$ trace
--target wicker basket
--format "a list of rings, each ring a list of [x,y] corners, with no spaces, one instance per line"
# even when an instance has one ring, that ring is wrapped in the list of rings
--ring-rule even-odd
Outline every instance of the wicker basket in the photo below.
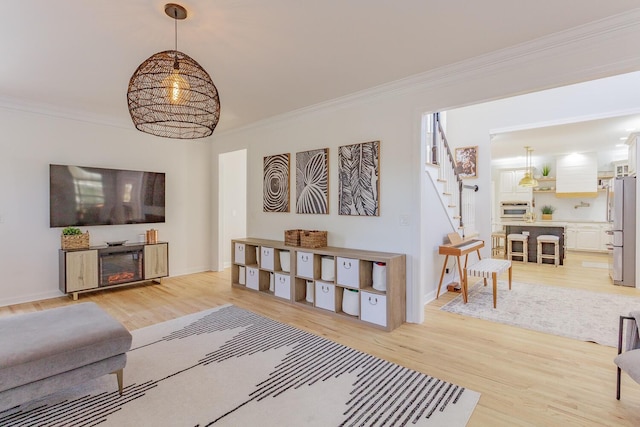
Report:
[[[90,247],[90,237],[88,231],[84,233],[79,235],[61,235],[61,243],[62,249],[66,250],[79,249],[86,249]]]
[[[302,230],[300,234],[300,246],[307,248],[318,248],[327,246],[327,231],[307,230]]]
[[[297,229],[293,229],[295,230],[285,230],[284,235],[285,233],[285,245],[292,246],[300,246],[300,235],[303,230]]]

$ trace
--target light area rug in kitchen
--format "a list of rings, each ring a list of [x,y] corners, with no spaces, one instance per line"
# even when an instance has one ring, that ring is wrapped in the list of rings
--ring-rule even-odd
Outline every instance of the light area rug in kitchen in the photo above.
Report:
[[[492,286],[490,278],[486,287],[479,282],[470,288],[467,305],[463,302],[461,294],[440,309],[445,311],[547,333],[615,347],[618,341],[619,315],[627,315],[632,311],[640,310],[640,298],[554,286],[516,282],[512,282],[512,289],[508,290],[508,281],[498,280],[497,308],[493,308]]]
[[[133,331],[133,344],[124,373],[125,388],[123,396],[118,395],[115,375],[108,375],[76,388],[0,413],[0,426],[10,426],[299,426],[377,425],[398,426],[465,426],[480,397],[479,393],[395,364],[231,305],[227,305]]]

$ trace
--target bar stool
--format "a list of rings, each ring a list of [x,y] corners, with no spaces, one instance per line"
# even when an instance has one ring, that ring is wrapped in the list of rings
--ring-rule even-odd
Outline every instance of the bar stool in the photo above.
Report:
[[[520,234],[509,234],[507,237],[507,259],[512,261],[514,256],[521,257],[524,263],[528,262],[528,235]],[[522,250],[519,252],[513,250],[513,242],[521,242],[522,246]]]
[[[492,257],[498,255],[502,255],[502,258],[506,258],[506,231],[497,231],[491,233],[492,249]]]
[[[556,267],[559,265],[559,237],[552,235],[539,235],[537,238],[537,263],[542,264],[542,259],[553,259]],[[554,244],[554,250],[553,254],[549,254],[543,253],[544,244]]]

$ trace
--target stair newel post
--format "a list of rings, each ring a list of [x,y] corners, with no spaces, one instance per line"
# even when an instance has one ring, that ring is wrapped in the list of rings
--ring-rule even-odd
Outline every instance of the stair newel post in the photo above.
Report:
[[[431,163],[435,165],[435,164],[439,164],[438,151],[438,119],[439,113],[433,113],[431,118],[432,122],[432,127],[431,125],[432,132],[431,155]]]

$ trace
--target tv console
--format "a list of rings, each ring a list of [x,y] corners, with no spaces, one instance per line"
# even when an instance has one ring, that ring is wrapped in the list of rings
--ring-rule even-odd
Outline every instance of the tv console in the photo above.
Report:
[[[88,292],[149,281],[160,283],[162,278],[169,276],[168,265],[168,242],[158,242],[153,244],[140,243],[111,246],[99,246],[76,250],[68,250],[60,249],[59,254],[59,284],[60,290],[77,300],[79,293]]]

